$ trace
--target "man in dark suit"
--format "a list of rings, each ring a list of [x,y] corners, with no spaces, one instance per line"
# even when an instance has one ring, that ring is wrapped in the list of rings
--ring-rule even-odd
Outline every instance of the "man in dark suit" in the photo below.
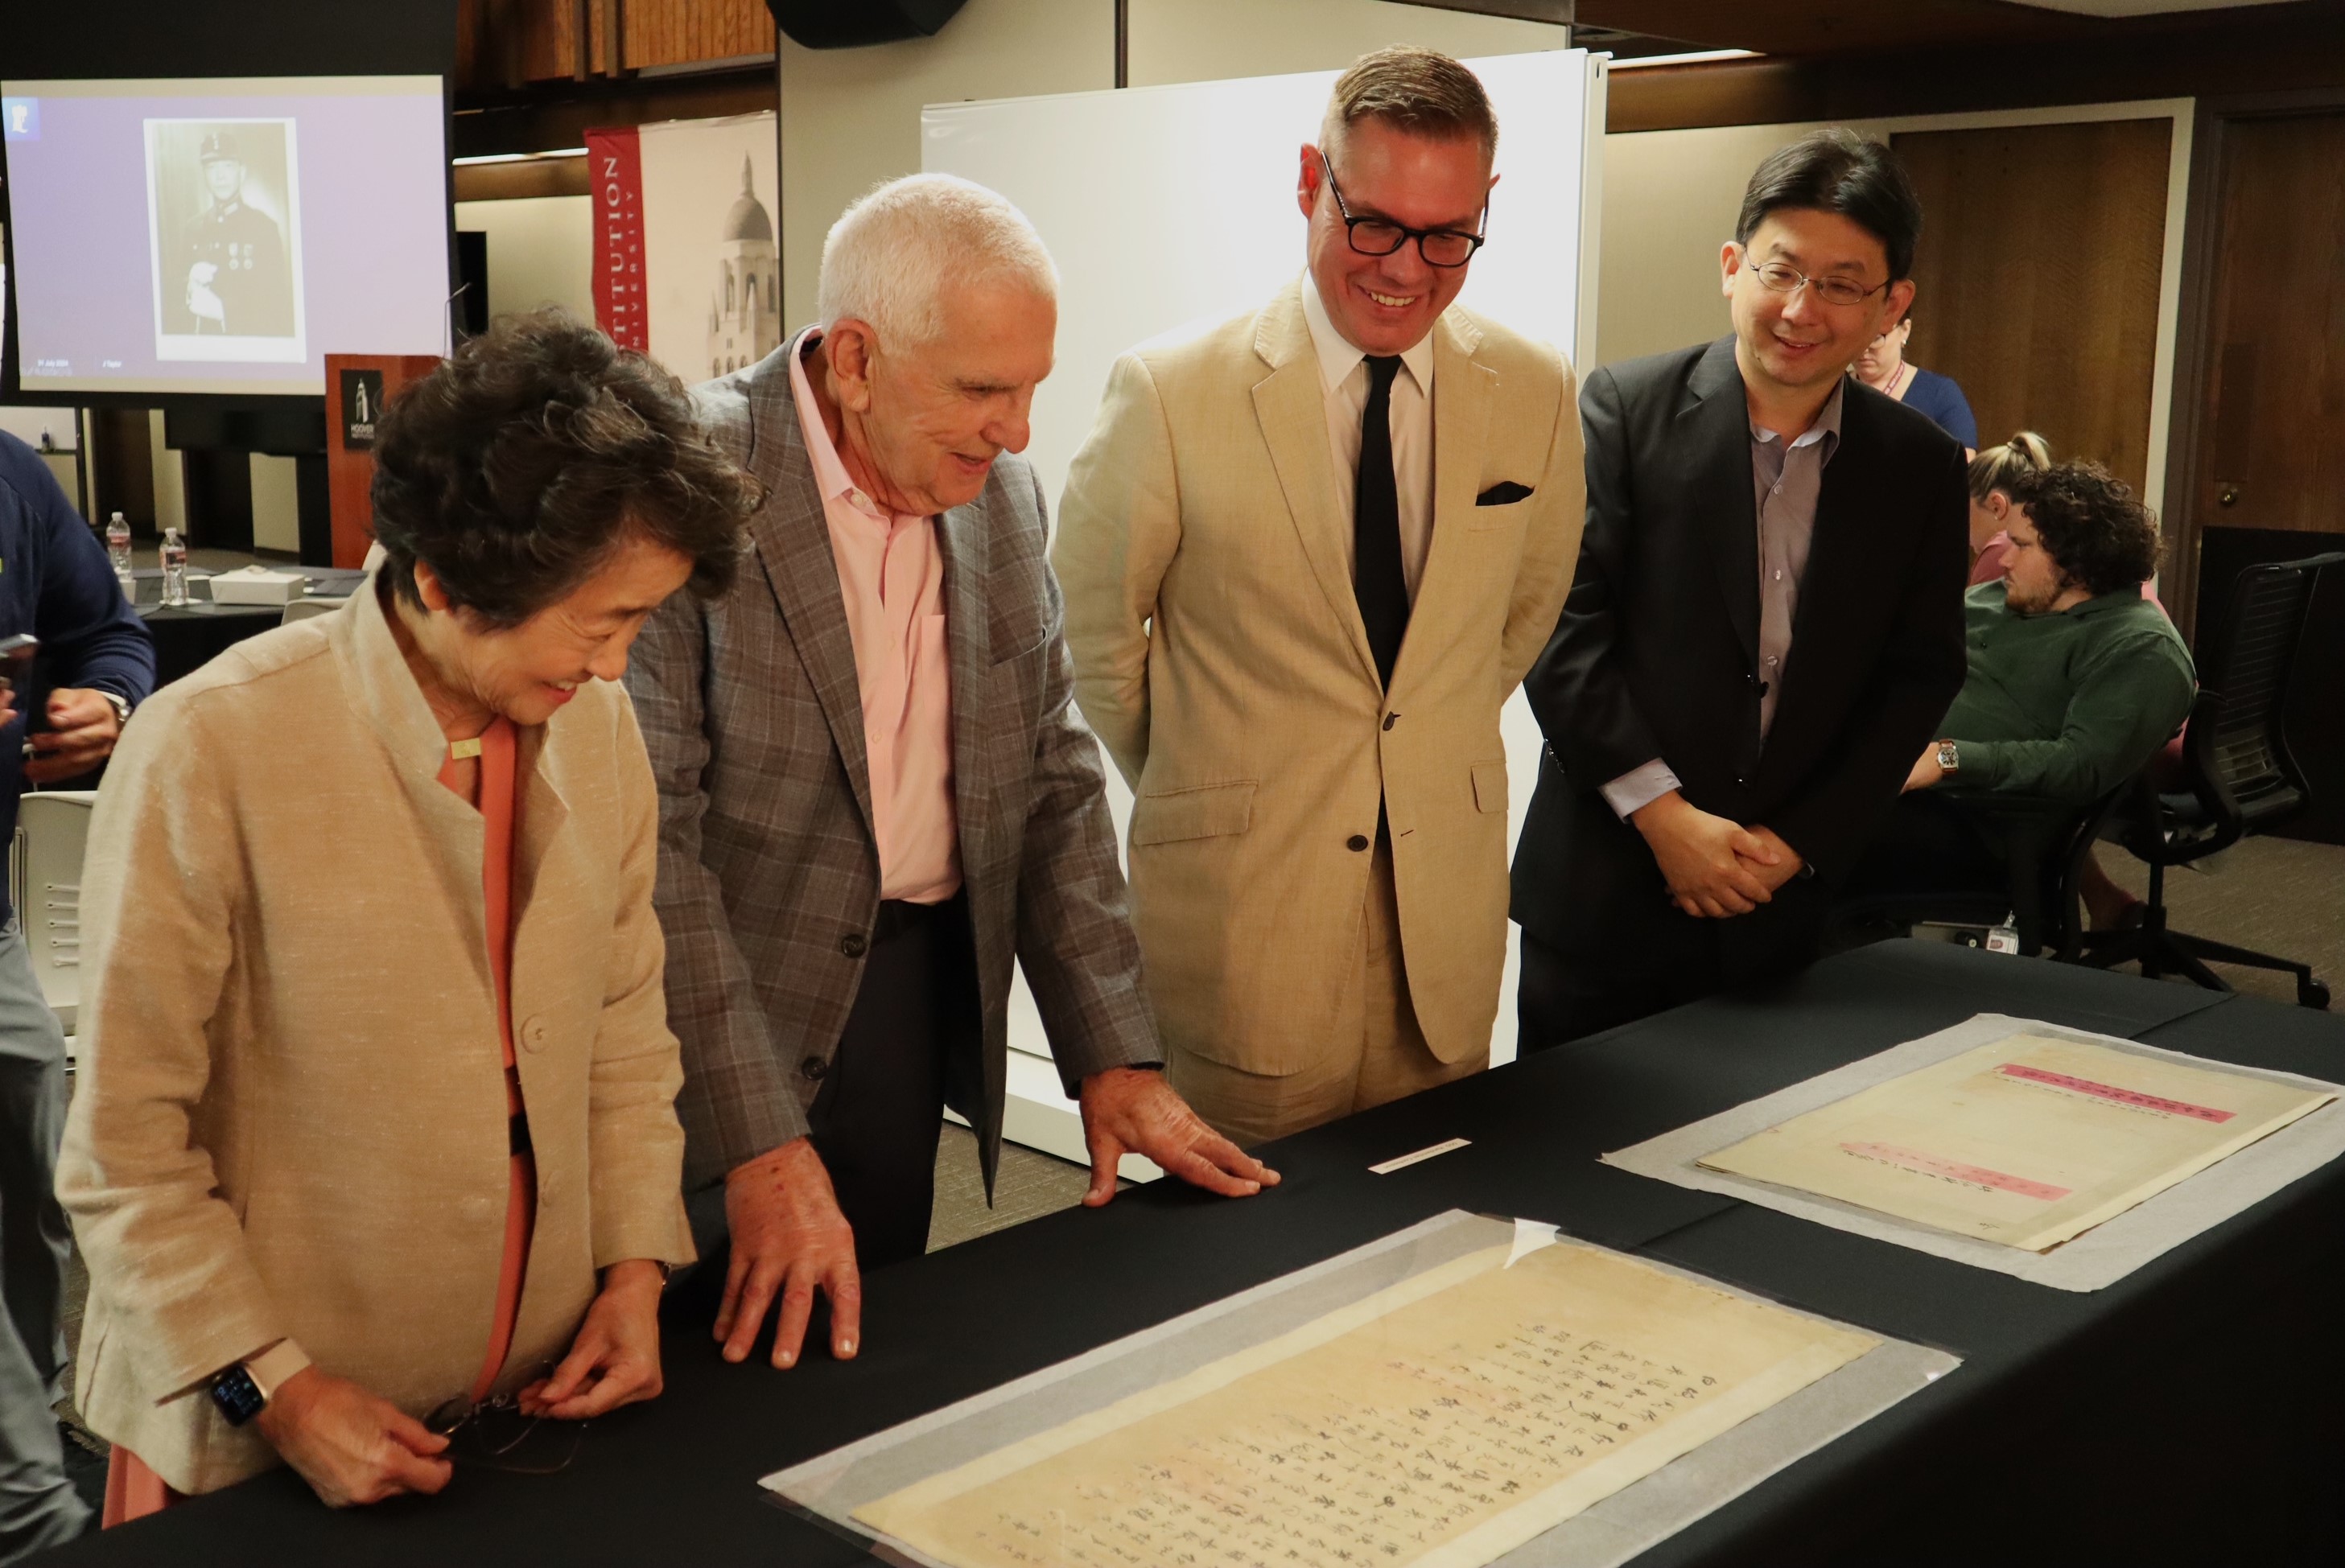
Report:
[[[1849,870],[1964,680],[1966,490],[1962,450],[1924,417],[1863,386],[1846,372],[1867,343],[1909,308],[1920,203],[1889,149],[1843,130],[1823,130],[1780,150],[1755,172],[1721,266],[1735,333],[1721,341],[1597,370],[1584,391],[1589,512],[1576,577],[1553,639],[1524,685],[1549,744],[1513,867],[1512,916],[1523,927],[1520,1037],[1527,1050],[1573,1039],[1708,994],[1791,972],[1813,959],[1832,885]]]
[[[698,394],[711,435],[767,489],[750,526],[755,558],[723,598],[660,609],[645,625],[626,673],[661,796],[661,853],[655,902],[665,938],[667,1017],[683,1047],[686,1207],[706,1269],[725,1270],[715,1331],[738,1362],[778,1304],[772,1364],[795,1363],[817,1289],[830,1299],[833,1354],[857,1353],[861,1271],[923,1251],[942,1112],[949,1102],[976,1129],[989,1193],[1002,1137],[1012,963],[1022,966],[1094,1163],[1089,1205],[1110,1200],[1125,1151],[1223,1195],[1249,1195],[1278,1178],[1208,1128],[1165,1083],[1105,798],[1099,747],[1076,716],[1059,589],[1045,560],[1044,498],[1022,450],[1032,393],[1051,365],[1057,276],[1039,238],[1010,202],[964,180],[918,175],[878,188],[847,211],[824,247],[817,327]]]

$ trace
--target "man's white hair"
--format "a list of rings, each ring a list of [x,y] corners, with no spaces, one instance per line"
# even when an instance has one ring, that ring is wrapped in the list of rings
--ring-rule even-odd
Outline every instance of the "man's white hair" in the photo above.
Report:
[[[921,174],[885,182],[849,206],[830,229],[821,256],[817,315],[826,329],[848,318],[869,322],[886,343],[910,347],[933,340],[946,332],[942,301],[948,279],[969,285],[1016,280],[1055,300],[1059,276],[1047,249],[1026,217],[1004,197],[980,185],[946,174]]]

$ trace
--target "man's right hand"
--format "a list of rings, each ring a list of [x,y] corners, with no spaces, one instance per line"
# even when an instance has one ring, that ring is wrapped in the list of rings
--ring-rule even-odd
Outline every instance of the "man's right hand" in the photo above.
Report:
[[[1721,918],[1747,913],[1771,899],[1770,889],[1742,861],[1771,866],[1779,863],[1777,854],[1757,836],[1732,821],[1692,807],[1677,790],[1669,791],[1632,814],[1629,820],[1644,836],[1667,883],[1671,898],[1690,916]]]
[[[260,1432],[330,1508],[367,1504],[404,1493],[437,1493],[449,1482],[452,1465],[440,1456],[450,1441],[357,1384],[328,1375],[312,1365],[285,1381],[254,1421]]]
[[[734,1168],[726,1178],[726,1210],[731,1258],[713,1337],[724,1342],[724,1359],[736,1363],[747,1359],[768,1308],[778,1296],[780,1303],[771,1361],[777,1370],[790,1368],[798,1359],[817,1286],[830,1300],[832,1354],[839,1360],[853,1359],[858,1348],[860,1287],[853,1234],[838,1204],[826,1169],[808,1138],[801,1138]]]

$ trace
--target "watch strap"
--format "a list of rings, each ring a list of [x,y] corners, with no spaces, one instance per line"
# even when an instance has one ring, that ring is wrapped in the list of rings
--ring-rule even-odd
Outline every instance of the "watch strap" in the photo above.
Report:
[[[242,1363],[252,1378],[264,1400],[272,1400],[285,1382],[311,1364],[310,1359],[293,1340],[280,1340],[256,1356],[249,1358]]]

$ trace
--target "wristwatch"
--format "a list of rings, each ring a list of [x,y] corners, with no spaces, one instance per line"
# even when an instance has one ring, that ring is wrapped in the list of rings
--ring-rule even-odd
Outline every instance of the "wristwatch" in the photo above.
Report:
[[[127,699],[117,693],[101,689],[95,689],[99,696],[106,701],[114,711],[117,720],[117,727],[126,726],[132,711],[132,704]]]
[[[280,1340],[255,1356],[233,1364],[214,1376],[209,1386],[210,1398],[225,1421],[231,1426],[241,1427],[265,1409],[281,1385],[310,1364],[310,1359],[292,1340]]]
[[[1936,746],[1936,760],[1943,776],[1952,778],[1959,773],[1960,767],[1956,743],[1951,740],[1940,740]]]

